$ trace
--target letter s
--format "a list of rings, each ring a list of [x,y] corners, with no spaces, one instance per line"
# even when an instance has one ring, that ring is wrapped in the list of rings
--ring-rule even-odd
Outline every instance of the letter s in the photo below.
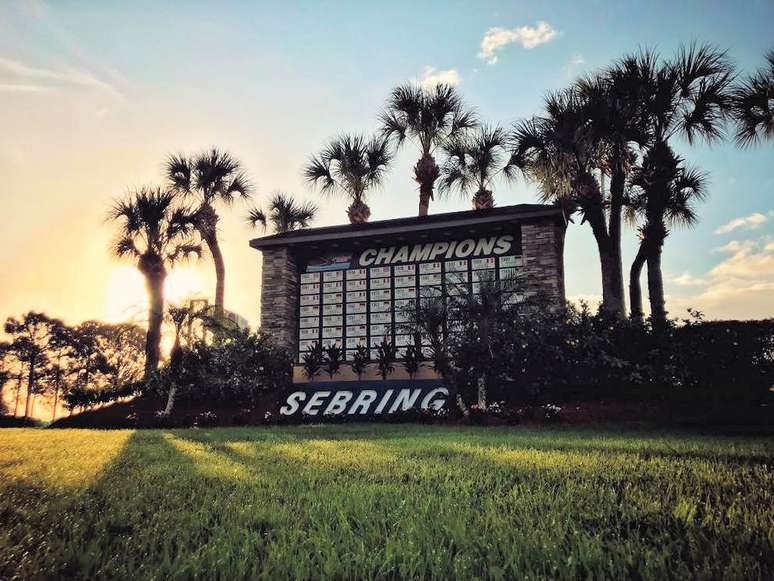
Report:
[[[291,415],[297,412],[299,408],[299,403],[304,401],[306,398],[306,394],[300,391],[299,392],[295,392],[288,396],[287,401],[287,405],[280,407],[280,415]]]
[[[513,235],[503,235],[498,238],[494,252],[495,254],[500,255],[504,254],[510,250],[514,238]]]

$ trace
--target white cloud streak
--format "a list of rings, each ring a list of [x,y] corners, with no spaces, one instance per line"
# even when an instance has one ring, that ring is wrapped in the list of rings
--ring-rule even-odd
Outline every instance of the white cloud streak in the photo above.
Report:
[[[760,226],[768,220],[767,216],[761,213],[757,212],[747,216],[734,219],[722,225],[713,232],[718,235],[728,233],[738,229],[752,230]]]
[[[548,23],[540,20],[535,27],[523,26],[510,29],[499,27],[494,27],[487,30],[480,43],[480,51],[478,56],[489,64],[493,65],[499,60],[496,53],[508,45],[516,42],[526,49],[531,49],[548,42],[557,35],[557,31]]]
[[[70,86],[89,88],[109,96],[115,100],[122,102],[126,100],[123,94],[113,85],[98,78],[89,72],[69,67],[55,70],[30,66],[17,60],[0,57],[0,90],[22,92],[40,92]]]
[[[439,84],[456,85],[460,83],[462,79],[460,75],[456,69],[440,70],[430,66],[427,66],[422,75],[417,81],[422,87],[431,88]]]

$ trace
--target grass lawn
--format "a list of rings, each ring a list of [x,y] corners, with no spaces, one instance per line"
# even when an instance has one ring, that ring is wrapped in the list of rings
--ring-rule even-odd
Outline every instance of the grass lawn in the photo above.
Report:
[[[556,428],[468,428],[398,425],[350,426],[169,431],[109,431],[8,429],[0,431],[0,578],[289,578],[470,578],[715,578],[758,579],[774,577],[774,443],[771,439],[630,433]]]

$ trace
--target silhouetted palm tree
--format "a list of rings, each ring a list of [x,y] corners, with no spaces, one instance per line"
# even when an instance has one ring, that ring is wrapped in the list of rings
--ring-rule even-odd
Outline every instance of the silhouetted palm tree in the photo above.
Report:
[[[161,329],[164,312],[164,284],[169,266],[193,254],[201,256],[201,246],[191,239],[193,225],[189,209],[175,206],[176,194],[156,188],[145,187],[131,193],[126,199],[116,202],[109,214],[109,220],[119,221],[119,236],[111,249],[118,258],[129,258],[136,261],[137,267],[145,278],[149,299],[148,327],[145,351],[145,379],[157,368],[160,358]]]
[[[646,155],[641,167],[634,171],[631,182],[633,187],[627,210],[632,222],[643,217],[644,223],[639,229],[641,239],[639,249],[630,271],[630,297],[632,318],[643,317],[640,279],[642,268],[649,257],[653,257],[648,263],[648,268],[655,267],[655,272],[648,279],[651,313],[659,320],[666,316],[663,299],[663,281],[661,271],[661,250],[670,230],[675,226],[692,226],[699,220],[693,204],[706,198],[706,176],[697,170],[685,167],[683,160],[666,146],[652,148]],[[665,188],[651,189],[651,181],[664,172],[674,176]]]
[[[422,155],[414,167],[414,179],[419,185],[419,216],[427,216],[430,199],[433,199],[434,185],[441,172],[433,156],[434,151],[445,144],[448,140],[457,137],[477,124],[476,117],[472,110],[466,109],[455,88],[445,84],[437,84],[432,89],[413,84],[404,84],[394,89],[380,118],[382,125],[382,134],[392,140],[399,148],[407,139],[415,141]]]
[[[568,89],[546,96],[544,115],[519,122],[515,125],[511,137],[511,157],[508,164],[519,169],[530,179],[539,184],[541,201],[560,204],[568,215],[577,211],[592,230],[598,248],[602,279],[602,308],[619,317],[625,316],[622,266],[620,252],[620,242],[616,243],[616,234],[620,239],[620,229],[608,226],[608,216],[615,220],[616,213],[606,212],[610,205],[609,195],[602,187],[601,178],[608,169],[608,144],[591,122],[591,108],[587,93],[576,83]]]
[[[297,203],[290,195],[279,192],[274,194],[269,203],[268,213],[256,208],[249,209],[248,221],[254,227],[261,223],[264,230],[270,225],[276,234],[308,227],[318,211],[318,207],[311,202]]]
[[[765,139],[774,139],[774,49],[766,55],[767,65],[746,78],[734,89],[733,98],[733,113],[737,123],[736,140],[740,146],[747,146]]]
[[[343,194],[351,200],[347,213],[351,223],[363,223],[369,220],[370,210],[365,201],[368,190],[381,184],[392,158],[387,139],[379,137],[368,138],[357,135],[343,135],[332,140],[330,144],[317,155],[312,158],[304,170],[305,177],[312,184],[318,186],[323,194]]]
[[[463,195],[473,193],[472,204],[476,210],[494,207],[493,193],[490,188],[493,180],[502,173],[506,178],[510,178],[515,168],[508,163],[508,154],[507,150],[508,138],[503,128],[483,126],[472,134],[460,135],[452,139],[442,147],[447,158],[442,167],[439,188],[441,192],[449,192],[456,189]]]
[[[225,279],[225,264],[219,245],[217,229],[219,217],[214,206],[219,202],[230,206],[237,197],[250,198],[252,189],[239,161],[226,152],[213,148],[209,151],[190,157],[183,155],[169,155],[166,165],[167,177],[174,191],[186,197],[191,196],[197,199],[198,207],[192,213],[193,223],[212,255],[216,277],[215,306],[217,313],[222,314],[224,307]]]
[[[648,128],[649,140],[644,153],[643,170],[648,176],[641,194],[654,200],[652,206],[657,208],[670,198],[670,191],[681,176],[683,171],[669,144],[673,137],[684,137],[690,145],[699,139],[709,142],[722,138],[724,122],[732,107],[732,86],[733,68],[725,52],[711,47],[694,45],[680,50],[674,60],[662,62],[652,53],[645,52],[637,62],[636,75],[643,87],[641,114]],[[661,256],[665,235],[655,231],[651,236],[654,243],[644,246],[648,268],[648,285],[651,307],[651,316],[660,322],[666,318],[661,267]],[[647,220],[658,230],[658,220]]]

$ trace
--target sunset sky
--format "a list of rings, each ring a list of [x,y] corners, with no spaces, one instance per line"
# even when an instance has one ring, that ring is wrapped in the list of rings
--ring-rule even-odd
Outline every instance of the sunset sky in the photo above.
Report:
[[[453,82],[485,121],[506,125],[540,111],[543,94],[644,45],[670,56],[681,43],[706,42],[725,48],[743,73],[762,66],[766,51],[774,47],[774,2],[446,2],[434,4],[414,2],[239,3],[81,2],[3,1],[0,6],[0,314],[2,318],[36,308],[74,323],[91,317],[118,321],[144,312],[144,285],[131,264],[115,262],[107,251],[114,230],[103,221],[111,200],[133,186],[160,183],[164,158],[171,152],[195,152],[214,144],[241,159],[256,188],[258,206],[276,189],[314,200],[300,173],[305,160],[338,131],[369,132],[376,128],[376,115],[392,87],[407,80]],[[710,173],[710,199],[700,208],[701,222],[694,230],[674,232],[667,240],[664,256],[668,309],[678,316],[690,305],[718,318],[774,317],[774,142],[741,151],[728,141],[713,146],[677,147],[690,164]],[[221,232],[227,269],[226,305],[255,324],[258,320],[260,254],[248,247],[248,239],[259,234],[245,224],[245,204],[222,210]],[[565,259],[568,297],[592,299],[600,294],[599,264],[590,228],[576,224],[568,230]],[[409,173],[418,153],[407,148],[397,157],[388,182],[370,200],[373,220],[415,214],[418,194]],[[193,292],[208,297],[215,291],[210,261],[182,268],[170,277],[169,296],[176,301]],[[497,205],[536,202],[536,186],[523,182],[495,185]],[[344,223],[346,201],[324,203],[316,225]],[[456,198],[432,203],[431,212],[467,209],[470,201]],[[630,228],[624,232],[626,272],[636,249],[636,234]]]

